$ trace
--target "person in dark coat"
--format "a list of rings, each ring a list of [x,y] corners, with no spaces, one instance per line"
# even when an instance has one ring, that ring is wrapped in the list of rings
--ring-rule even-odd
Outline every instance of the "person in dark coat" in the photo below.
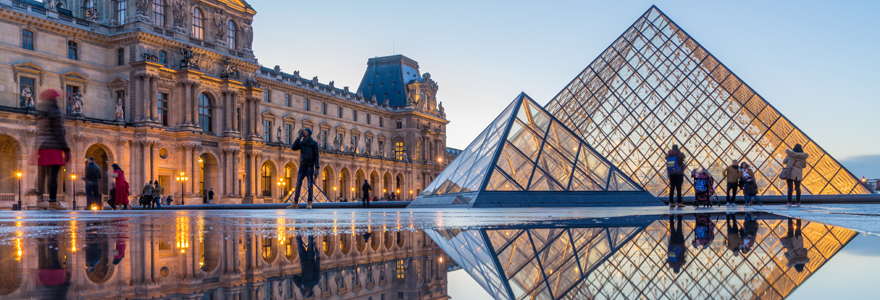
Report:
[[[214,196],[215,194],[212,187],[207,193],[207,197],[208,201],[207,202],[208,204],[212,204],[213,202]]]
[[[70,149],[67,142],[63,116],[57,103],[60,94],[54,89],[48,89],[40,94],[41,104],[38,113],[38,127],[36,139],[38,174],[37,190],[39,197],[38,207],[50,210],[66,210],[57,200],[58,180],[58,174],[62,166],[66,165],[70,158]],[[41,197],[47,187],[49,196],[48,203]]]
[[[684,166],[687,166],[684,162],[685,158],[685,154],[681,152],[678,145],[673,145],[671,150],[669,150],[666,157],[667,159],[667,170],[670,182],[669,195],[669,207],[675,207],[674,194],[677,194],[677,199],[678,207],[684,207],[682,200],[682,191],[681,191],[685,173]],[[675,166],[669,166],[671,158],[675,158]],[[678,171],[670,171],[674,169]]]
[[[309,298],[314,296],[314,287],[317,286],[320,281],[320,256],[317,250],[318,246],[315,242],[314,236],[310,235],[308,237],[308,248],[305,247],[301,236],[297,236],[297,246],[299,258],[301,266],[301,275],[297,275],[293,276],[294,283],[299,289],[304,298]]]
[[[312,209],[313,193],[312,188],[315,178],[318,173],[316,170],[320,170],[319,157],[319,147],[317,142],[311,138],[312,132],[310,128],[304,128],[299,131],[299,135],[292,145],[293,151],[300,151],[300,167],[298,171],[296,185],[294,194],[294,203],[287,207],[289,209],[298,209],[299,196],[302,186],[303,179],[307,177],[308,187],[307,209]]]
[[[370,203],[370,197],[369,195],[371,191],[371,187],[366,179],[362,186],[363,197],[362,200],[363,204],[363,207],[369,207]]]
[[[85,188],[87,199],[87,205],[90,209],[94,207],[96,210],[104,208],[101,200],[101,196],[99,192],[99,181],[102,176],[102,171],[95,162],[94,157],[88,157],[87,162],[86,171],[83,179],[85,182]]]

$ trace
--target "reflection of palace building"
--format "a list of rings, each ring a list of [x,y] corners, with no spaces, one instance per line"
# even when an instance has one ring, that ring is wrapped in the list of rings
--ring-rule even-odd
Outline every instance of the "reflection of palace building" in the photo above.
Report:
[[[263,224],[249,228],[228,226],[223,223],[180,216],[175,221],[165,225],[154,224],[152,233],[137,226],[128,227],[118,233],[97,226],[117,226],[113,224],[87,224],[83,222],[56,224],[69,229],[64,233],[36,238],[3,237],[13,243],[0,245],[0,299],[52,299],[52,295],[65,294],[71,299],[222,299],[230,300],[272,299],[448,299],[445,254],[423,232],[374,230],[368,241],[360,234],[343,233],[315,236],[321,261],[318,279],[312,287],[314,296],[305,298],[297,283],[303,273],[297,250],[296,235],[305,234],[306,230],[283,224]],[[54,265],[68,272],[65,288],[53,287],[51,273],[46,271]],[[124,258],[114,265],[114,249],[126,248]]]
[[[148,181],[158,179],[168,194],[186,193],[187,203],[200,203],[201,194],[212,187],[220,203],[249,203],[274,202],[291,187],[298,167],[298,153],[288,148],[300,128],[310,128],[323,149],[319,184],[331,198],[354,198],[364,179],[370,180],[375,197],[396,191],[403,200],[420,192],[445,165],[445,112],[436,97],[438,86],[427,73],[421,74],[417,62],[401,55],[369,59],[366,73],[357,90],[335,86],[333,81],[321,83],[317,78],[301,78],[297,70],[291,74],[259,66],[251,48],[253,35],[251,24],[256,11],[243,1],[133,0],[56,1],[51,4],[28,0],[0,0],[3,36],[0,81],[0,203],[17,198],[15,171],[23,171],[24,207],[33,206],[36,169],[26,163],[35,145],[34,97],[46,89],[56,89],[66,96],[59,104],[68,115],[66,129],[72,152],[71,164],[62,172],[61,195],[71,195],[71,174],[84,172],[85,157],[93,156],[105,171],[115,162],[125,170],[134,194]],[[182,172],[190,179],[182,184],[175,180]],[[101,183],[102,194],[108,194],[107,182]]]

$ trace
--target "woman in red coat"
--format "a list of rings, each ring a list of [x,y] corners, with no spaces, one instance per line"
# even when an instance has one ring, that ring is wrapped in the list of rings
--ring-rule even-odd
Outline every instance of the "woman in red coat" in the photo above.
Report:
[[[38,174],[38,183],[37,190],[42,197],[44,187],[48,187],[48,204],[41,198],[37,206],[51,210],[62,210],[66,209],[57,201],[58,175],[61,168],[70,160],[70,150],[67,143],[64,125],[64,118],[57,103],[59,93],[53,89],[48,89],[40,94],[41,103],[38,115],[38,129],[36,138]]]
[[[122,206],[122,209],[127,210],[129,206],[129,201],[128,197],[129,193],[129,187],[128,183],[125,179],[124,173],[118,164],[113,164],[112,167],[113,171],[110,177],[115,178],[115,190],[116,204]]]

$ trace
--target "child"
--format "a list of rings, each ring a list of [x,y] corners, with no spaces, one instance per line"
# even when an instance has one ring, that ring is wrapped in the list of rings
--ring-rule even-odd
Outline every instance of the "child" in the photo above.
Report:
[[[740,182],[740,185],[743,191],[745,202],[747,206],[751,205],[753,200],[757,200],[759,205],[763,206],[762,202],[758,196],[757,198],[758,191],[758,187],[754,177],[751,175],[752,173],[747,162],[742,162],[740,166],[740,171],[742,171],[743,176]]]

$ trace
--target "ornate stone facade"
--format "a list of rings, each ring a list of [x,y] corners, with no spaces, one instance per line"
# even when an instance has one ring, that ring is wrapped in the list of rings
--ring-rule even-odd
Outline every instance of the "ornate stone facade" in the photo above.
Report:
[[[147,181],[156,180],[178,200],[174,204],[201,204],[203,192],[214,188],[216,203],[275,203],[285,195],[295,179],[299,158],[289,147],[299,129],[310,128],[323,148],[319,185],[332,199],[357,197],[364,179],[370,181],[376,198],[398,193],[398,199],[408,199],[417,194],[445,167],[445,114],[436,99],[437,85],[427,73],[420,74],[416,62],[401,55],[370,59],[367,72],[378,62],[387,68],[396,66],[402,71],[399,79],[365,77],[363,82],[378,83],[376,87],[361,85],[357,92],[313,79],[259,66],[252,50],[254,8],[240,0],[189,1],[185,0],[93,0],[85,4],[65,0],[46,3],[0,0],[0,40],[0,90],[0,139],[4,155],[0,155],[0,181],[15,182],[15,171],[23,170],[22,189],[24,208],[35,206],[36,167],[27,163],[34,146],[35,123],[31,99],[46,89],[57,89],[63,94],[62,111],[69,112],[66,126],[72,150],[72,161],[61,173],[60,199],[69,206],[74,184],[70,176],[74,173],[83,174],[85,157],[94,156],[102,170],[117,162],[125,171],[134,196]],[[9,208],[20,191],[16,184],[0,184],[0,208]],[[390,103],[376,94],[403,94],[410,100]],[[108,194],[108,182],[101,182],[101,193]],[[79,195],[84,188],[81,181],[74,186]],[[182,172],[190,181],[176,182]],[[79,206],[85,203],[84,196],[77,196]]]

